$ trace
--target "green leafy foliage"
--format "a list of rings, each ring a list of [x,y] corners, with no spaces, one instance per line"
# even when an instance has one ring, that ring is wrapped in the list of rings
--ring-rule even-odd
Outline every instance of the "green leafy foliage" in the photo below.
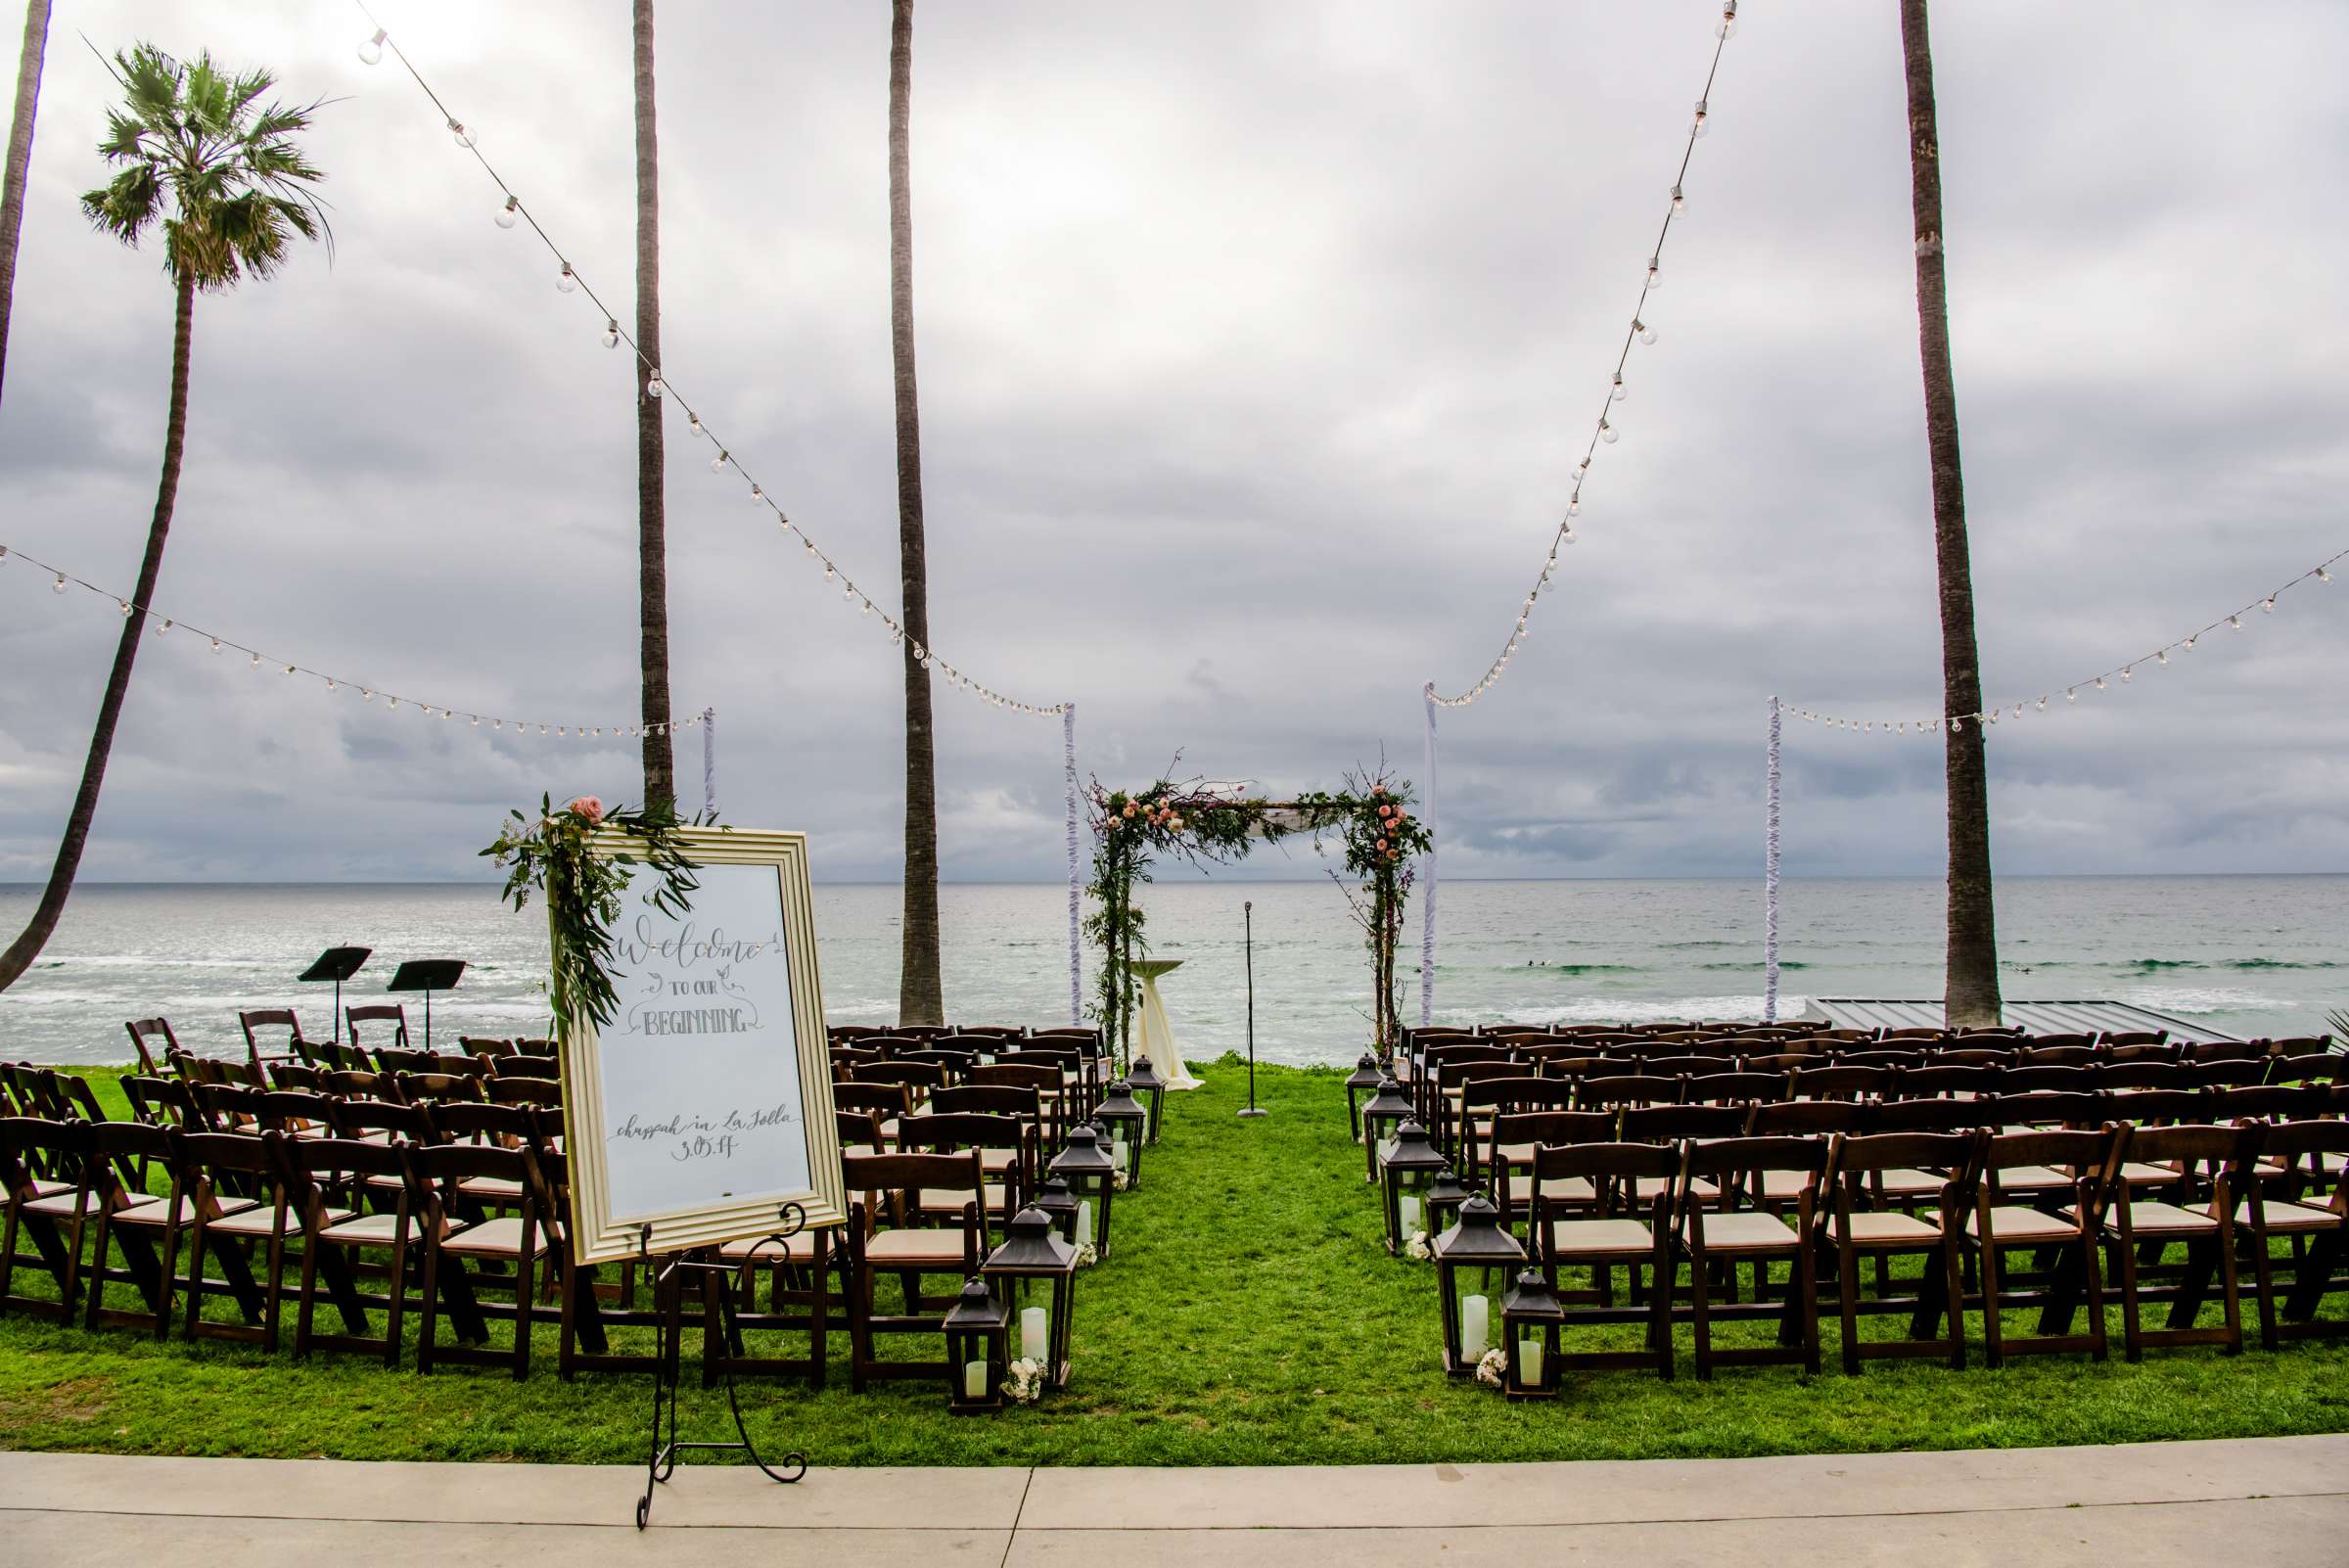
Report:
[[[518,910],[526,907],[533,889],[544,898],[550,911],[553,968],[550,1000],[558,1032],[582,1016],[601,1029],[617,1013],[614,927],[639,864],[658,878],[648,897],[655,909],[672,915],[684,912],[700,883],[676,834],[681,820],[666,806],[607,810],[592,797],[576,798],[558,810],[545,795],[535,819],[514,809],[495,842],[479,853],[509,872],[502,896]]]

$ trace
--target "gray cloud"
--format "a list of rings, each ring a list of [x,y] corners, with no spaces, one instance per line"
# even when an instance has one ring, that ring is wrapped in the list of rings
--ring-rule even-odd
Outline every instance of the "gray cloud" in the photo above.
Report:
[[[917,292],[936,645],[960,666],[1033,702],[1078,701],[1082,768],[1125,782],[1164,763],[1294,789],[1385,752],[1418,774],[1421,680],[1464,688],[1497,651],[1544,548],[1633,301],[1709,38],[1709,3],[1652,6],[930,7],[916,48]],[[1651,319],[1573,546],[1503,685],[1442,722],[1446,875],[1749,874],[1757,868],[1765,700],[1903,718],[1931,712],[1939,683],[1896,20],[1879,5],[1749,8],[1727,54]],[[2349,16],[2287,2],[2240,8],[2217,33],[2185,7],[2111,19],[1999,0],[1937,18],[1957,350],[1984,662],[1993,694],[2033,698],[2197,624],[2340,547],[2349,325],[2337,289]],[[189,466],[160,602],[180,617],[419,699],[568,722],[626,720],[634,707],[632,373],[528,238],[493,228],[494,195],[401,76],[355,63],[356,23],[334,8],[98,0],[76,20],[103,47],[139,38],[276,66],[292,94],[336,96],[320,120],[340,251],[200,308]],[[865,13],[668,7],[661,43],[667,367],[766,486],[878,597],[896,597],[884,166],[886,25]],[[628,742],[514,742],[249,670],[172,637],[146,646],[86,870],[108,878],[465,876],[502,808],[547,790],[635,795]],[[2065,715],[1997,731],[1995,853],[2009,872],[2349,867],[2349,719],[2335,696],[2349,621],[2313,586],[2278,615]],[[673,426],[669,482],[676,698],[718,708],[720,801],[731,819],[808,828],[823,876],[894,876],[900,806],[895,650]],[[110,84],[65,38],[49,57],[0,433],[7,541],[110,584],[133,578],[161,438],[170,302],[154,258],[97,240],[76,215]],[[632,178],[626,32],[541,1],[387,17],[616,310],[631,308]],[[48,594],[11,562],[0,578],[0,879],[40,875],[69,797],[115,627],[103,606]],[[1822,874],[1933,870],[1943,837],[1935,743],[1792,727],[1786,748],[1789,867]],[[1051,877],[1061,858],[1058,730],[940,692],[939,761],[948,874]],[[1304,855],[1254,870],[1318,876]]]

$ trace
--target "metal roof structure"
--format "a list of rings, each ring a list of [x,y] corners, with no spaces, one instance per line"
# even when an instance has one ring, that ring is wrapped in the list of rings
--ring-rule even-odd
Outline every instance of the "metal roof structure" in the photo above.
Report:
[[[2223,1041],[2240,1038],[2191,1021],[2120,1002],[2108,1000],[2005,1000],[2003,1005],[2003,1022],[2036,1035],[2083,1034],[2165,1030],[2173,1040],[2188,1041]],[[1944,1023],[1945,1009],[1943,999],[1899,999],[1853,997],[1814,997],[1801,1017],[1848,1028],[1935,1028]]]

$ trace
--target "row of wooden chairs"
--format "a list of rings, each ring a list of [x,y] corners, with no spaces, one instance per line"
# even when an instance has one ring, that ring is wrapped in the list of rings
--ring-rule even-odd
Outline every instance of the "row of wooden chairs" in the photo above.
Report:
[[[2104,1290],[2117,1280],[2128,1360],[2158,1345],[2219,1344],[2231,1355],[2243,1349],[2237,1270],[2247,1263],[2253,1274],[2264,1347],[2294,1337],[2349,1330],[2349,1323],[2315,1318],[2323,1295],[2349,1287],[2338,1279],[2349,1187],[2280,1194],[2277,1169],[2307,1173],[2349,1154],[2349,1123],[2330,1119],[2274,1124],[2062,1127],[2004,1131],[1981,1126],[1540,1143],[1531,1156],[1530,1252],[1554,1288],[1570,1268],[1590,1270],[1589,1289],[1561,1292],[1569,1324],[1637,1322],[1647,1329],[1638,1353],[1562,1351],[1563,1366],[1644,1364],[1672,1376],[1676,1320],[1693,1327],[1697,1376],[1733,1361],[1793,1361],[1819,1370],[1819,1305],[1823,1293],[1841,1314],[1843,1367],[1856,1375],[1864,1359],[1927,1355],[1964,1365],[1963,1309],[1978,1311],[1990,1365],[2011,1355],[2082,1351],[2105,1360]],[[1716,1348],[1712,1325],[1740,1318],[1775,1321],[1776,1345]],[[1862,1338],[1860,1315],[1907,1314],[1905,1338]],[[1902,1255],[1921,1262],[1912,1291],[1892,1295],[1885,1263]],[[2273,1255],[2279,1239],[2302,1249],[2293,1282],[2280,1294]],[[2042,1311],[2037,1333],[2009,1335],[2001,1314],[2022,1307]],[[2223,1323],[2195,1323],[2215,1280]],[[1734,1285],[1740,1264],[1754,1273],[1752,1298],[1740,1302]],[[1613,1269],[1630,1273],[1629,1305],[1613,1301]],[[2166,1326],[2147,1327],[2144,1307],[2167,1303]],[[1878,1291],[1863,1296],[1863,1262],[1878,1268]],[[2180,1268],[2165,1271],[2161,1259],[2175,1245],[2187,1253]]]
[[[290,1062],[327,1070],[397,1070],[411,1066],[416,1056],[432,1054],[411,1049],[402,1003],[353,1004],[345,1008],[348,1038],[323,1040],[308,1038],[294,1008],[244,1009],[237,1016],[248,1054],[247,1064],[256,1070],[271,1062]],[[167,1017],[126,1021],[125,1028],[141,1070],[154,1075],[172,1057],[187,1054]],[[544,1038],[463,1037],[457,1053],[438,1053],[484,1061],[519,1056],[538,1059],[547,1068],[542,1076],[553,1077],[554,1040]],[[365,1026],[373,1043],[361,1043],[361,1028]]]

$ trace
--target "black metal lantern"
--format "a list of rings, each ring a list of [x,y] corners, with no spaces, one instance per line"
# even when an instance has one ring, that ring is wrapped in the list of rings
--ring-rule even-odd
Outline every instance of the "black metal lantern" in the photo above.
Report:
[[[1358,1141],[1361,1141],[1360,1099],[1363,1094],[1376,1091],[1385,1075],[1374,1056],[1365,1052],[1359,1059],[1356,1068],[1345,1080],[1351,1135]]]
[[[949,1389],[948,1408],[953,1413],[970,1414],[999,1411],[1005,1407],[1004,1385],[1009,1375],[1009,1313],[983,1279],[968,1279],[957,1301],[944,1314],[944,1323]]]
[[[1505,1354],[1504,1396],[1511,1401],[1556,1398],[1561,1380],[1560,1337],[1565,1318],[1564,1308],[1539,1268],[1528,1268],[1520,1273],[1502,1301],[1500,1327]]]
[[[1376,1093],[1360,1112],[1361,1132],[1365,1149],[1365,1182],[1378,1183],[1378,1161],[1381,1141],[1392,1130],[1414,1115],[1416,1110],[1397,1080],[1387,1075],[1380,1080]]]
[[[1455,1222],[1460,1208],[1472,1194],[1449,1164],[1435,1177],[1425,1196],[1423,1227],[1431,1238],[1440,1235]]]
[[[1102,1145],[1098,1131],[1088,1124],[1072,1129],[1064,1150],[1049,1163],[1047,1175],[1064,1182],[1076,1205],[1071,1227],[1062,1233],[1076,1246],[1091,1242],[1099,1259],[1108,1259],[1116,1169],[1112,1155]]]
[[[1135,1057],[1126,1078],[1132,1093],[1147,1104],[1147,1141],[1153,1144],[1159,1141],[1164,1101],[1168,1084],[1146,1055]]]
[[[1065,1178],[1047,1174],[1031,1200],[1031,1205],[1044,1212],[1058,1233],[1074,1244],[1077,1240],[1075,1229],[1080,1212],[1080,1205]]]
[[[1434,1234],[1427,1222],[1426,1203],[1437,1174],[1446,1170],[1449,1163],[1417,1121],[1405,1120],[1398,1130],[1396,1138],[1380,1152],[1385,1239],[1390,1254],[1401,1254],[1414,1231]]]
[[[1120,1078],[1110,1083],[1105,1096],[1093,1112],[1092,1120],[1110,1130],[1110,1155],[1126,1176],[1129,1187],[1138,1187],[1142,1150],[1149,1119],[1148,1113],[1141,1104],[1132,1098],[1130,1080]]]
[[[1499,1209],[1480,1193],[1461,1205],[1455,1224],[1436,1238],[1432,1250],[1437,1267],[1444,1332],[1443,1366],[1450,1377],[1470,1377],[1491,1342],[1492,1314],[1490,1276],[1492,1269],[1514,1270],[1526,1265],[1526,1250],[1503,1224]],[[1479,1271],[1475,1290],[1462,1292],[1462,1274],[1473,1269]]]
[[[1070,1370],[1071,1322],[1077,1267],[1075,1247],[1054,1232],[1051,1222],[1041,1210],[1024,1207],[1008,1223],[1004,1240],[982,1266],[982,1274],[990,1283],[1001,1287],[1015,1336],[1012,1346],[1014,1358],[1036,1360],[1041,1366],[1044,1387],[1056,1389],[1065,1386]],[[1042,1302],[1032,1300],[1032,1293],[1041,1293]]]

